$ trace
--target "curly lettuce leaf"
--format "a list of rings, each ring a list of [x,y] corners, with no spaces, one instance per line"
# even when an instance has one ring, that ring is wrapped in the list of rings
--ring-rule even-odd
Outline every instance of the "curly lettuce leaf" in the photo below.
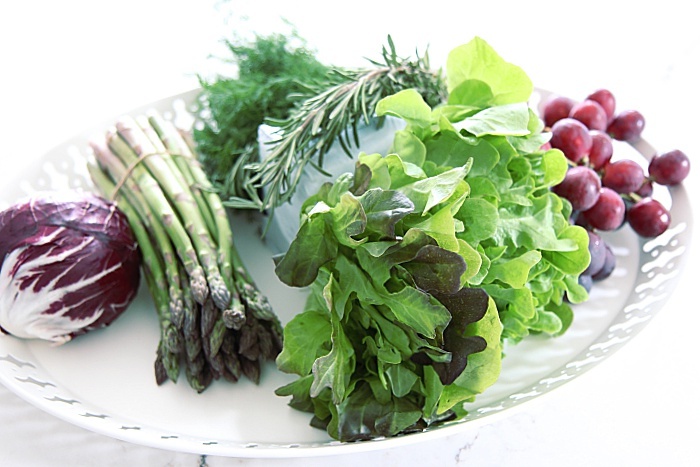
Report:
[[[309,285],[316,279],[319,268],[336,257],[338,253],[338,242],[334,240],[334,236],[324,218],[320,214],[308,218],[301,224],[297,235],[284,256],[280,259],[276,259],[275,273],[281,281],[290,286],[297,287],[304,287]],[[314,249],[312,255],[306,254],[310,249]]]
[[[483,39],[479,37],[475,37],[466,44],[456,47],[449,53],[446,64],[448,89],[453,99],[452,93],[470,98],[470,100],[460,100],[459,103],[466,104],[483,101],[485,92],[465,92],[459,89],[466,82],[477,80],[487,84],[492,97],[488,102],[491,106],[523,102],[529,99],[533,91],[533,83],[522,68],[506,61]],[[482,88],[481,84],[473,85]]]
[[[463,339],[472,339],[477,336],[485,341],[486,345],[482,351],[470,354],[467,359],[467,366],[452,383],[444,387],[439,399],[436,410],[439,415],[451,409],[460,403],[472,401],[489,387],[495,383],[500,375],[502,358],[502,347],[501,343],[502,325],[500,321],[498,310],[492,298],[488,297],[488,306],[483,318],[470,322],[462,334]]]
[[[425,127],[430,125],[432,121],[432,109],[424,100],[420,93],[416,90],[411,88],[400,91],[395,94],[382,99],[377,105],[375,112],[379,116],[391,115],[405,120],[409,126],[413,126],[417,128]]]
[[[415,207],[409,198],[403,195],[399,192],[386,190],[373,189],[365,192],[359,199],[363,209],[366,222],[365,229],[365,233],[374,233],[378,235],[380,239],[395,239],[395,226],[402,218],[414,211]]]
[[[530,118],[529,108],[525,102],[521,102],[494,107],[488,107],[471,116],[467,117],[459,122],[455,123],[455,128],[464,130],[477,137],[489,135],[504,136],[522,136],[530,134],[530,130],[528,126]]]
[[[309,374],[316,359],[327,354],[330,350],[331,339],[330,341],[331,330],[330,315],[311,309],[297,315],[284,327],[284,348],[277,357],[276,364],[281,371],[303,375]]]

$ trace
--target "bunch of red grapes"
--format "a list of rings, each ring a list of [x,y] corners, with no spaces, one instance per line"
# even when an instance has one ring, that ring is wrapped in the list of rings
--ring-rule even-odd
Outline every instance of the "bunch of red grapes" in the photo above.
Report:
[[[553,188],[554,192],[571,202],[574,213],[571,221],[586,228],[589,235],[590,264],[579,280],[589,291],[593,282],[609,277],[616,265],[614,253],[597,232],[618,230],[626,223],[639,235],[646,238],[654,238],[666,231],[671,223],[670,214],[664,205],[653,198],[654,184],[672,186],[681,183],[689,173],[690,165],[688,157],[681,151],[676,149],[654,155],[645,168],[634,160],[613,158],[613,140],[632,143],[640,139],[646,123],[643,115],[635,110],[616,111],[616,97],[607,89],[598,89],[579,102],[564,96],[554,96],[541,106],[541,117],[552,135],[549,145],[562,151],[571,164],[564,180]]]

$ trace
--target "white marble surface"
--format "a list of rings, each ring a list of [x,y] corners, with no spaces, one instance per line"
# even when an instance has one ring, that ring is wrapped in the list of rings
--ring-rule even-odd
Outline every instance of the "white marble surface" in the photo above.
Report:
[[[537,86],[580,98],[597,87],[607,87],[617,94],[620,107],[640,109],[647,117],[646,138],[659,148],[677,147],[689,153],[694,165],[700,155],[696,124],[700,99],[696,88],[700,59],[700,34],[687,3],[674,0],[634,7],[625,2],[590,0],[573,9],[560,2],[438,2],[428,3],[356,1],[331,7],[329,2],[247,2],[131,0],[116,2],[65,0],[3,3],[0,7],[0,134],[3,177],[9,176],[58,143],[88,127],[143,104],[196,87],[196,74],[205,74],[221,66],[209,57],[237,23],[267,33],[280,27],[280,16],[289,19],[326,61],[349,65],[359,64],[364,56],[376,57],[388,33],[407,54],[429,43],[433,64],[441,64],[447,50],[480,34],[508,59],[525,68]],[[466,426],[461,434],[400,448],[321,458],[267,459],[234,459],[164,451],[123,442],[77,428],[30,405],[0,386],[0,465],[46,465],[253,466],[448,465],[503,466],[691,466],[700,463],[700,389],[696,337],[700,322],[697,306],[698,248],[695,244],[676,292],[649,325],[621,350],[593,370],[514,412],[477,428]],[[693,170],[686,184],[692,200],[698,199],[699,170]],[[246,24],[235,20],[241,13],[251,16]]]

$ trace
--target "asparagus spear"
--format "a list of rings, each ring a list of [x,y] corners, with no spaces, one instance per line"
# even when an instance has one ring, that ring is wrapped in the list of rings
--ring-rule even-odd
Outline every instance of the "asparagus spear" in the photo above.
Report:
[[[107,148],[99,142],[93,142],[91,146],[99,164],[111,175],[114,180],[128,184],[131,189],[127,192],[136,193],[135,188],[142,192],[148,209],[157,214],[160,218],[159,224],[164,227],[174,245],[176,251],[188,274],[195,300],[199,303],[203,303],[209,293],[206,278],[202,267],[199,263],[197,254],[190,238],[155,179],[139,165],[134,166],[130,173],[129,166],[116,156],[126,143],[119,143],[119,138],[115,137],[113,131],[108,131],[107,140],[113,144],[115,149]]]
[[[168,379],[176,382],[182,363],[189,385],[201,393],[213,380],[222,378],[235,382],[243,375],[256,382],[260,381],[260,361],[274,359],[282,348],[282,327],[263,294],[259,291],[238,253],[233,240],[233,229],[223,203],[199,164],[195,150],[172,123],[155,114],[148,117],[122,118],[106,135],[105,140],[92,145],[98,165],[89,167],[95,183],[104,193],[113,196],[131,212],[140,234],[148,260],[144,262],[147,280],[160,318],[161,334],[155,365],[157,382],[161,384]]]
[[[163,226],[155,219],[155,215],[150,208],[139,187],[133,180],[127,178],[122,181],[126,189],[116,193],[121,202],[126,202],[136,213],[147,230],[151,232],[158,247],[167,279],[167,285],[169,296],[169,303],[172,320],[176,326],[181,327],[184,314],[184,299],[182,287],[181,271],[175,259],[177,254],[174,250],[169,237]],[[93,152],[108,173],[111,173],[110,166],[121,174],[120,165],[111,152],[104,143],[92,143]],[[114,193],[117,188],[115,180],[101,182],[105,190]],[[197,276],[197,280],[201,281],[201,277]],[[93,178],[100,175],[93,174]]]
[[[126,215],[141,251],[144,275],[148,287],[152,294],[161,323],[161,343],[158,348],[155,364],[156,383],[161,384],[167,379],[177,381],[179,374],[179,345],[172,342],[173,337],[168,337],[167,333],[172,332],[172,328],[167,325],[169,311],[171,310],[169,292],[171,288],[167,286],[167,280],[164,271],[166,266],[157,250],[161,245],[156,246],[157,242],[150,234],[146,226],[148,222],[141,209],[130,203],[126,197],[122,195],[115,200],[121,211]],[[113,192],[115,185],[102,170],[93,164],[88,164],[88,170],[94,183],[104,192]],[[170,345],[166,345],[170,339]]]
[[[183,163],[179,152],[175,151],[170,146],[166,147],[167,141],[162,134],[157,133],[155,127],[152,123],[151,119],[145,116],[136,116],[135,120],[139,127],[148,138],[155,152],[161,154],[169,153],[172,157],[166,157],[165,160],[170,166],[174,174],[179,174],[182,178],[183,186],[189,188],[208,229],[211,233],[215,233],[215,221],[202,192],[202,188],[187,170],[183,170]],[[213,241],[217,242],[216,237]]]
[[[133,119],[124,118],[117,122],[117,133],[109,136],[108,143],[123,161],[136,169],[146,167],[159,187],[178,212],[180,221],[188,233],[197,256],[205,272],[211,296],[217,305],[222,309],[227,307],[231,299],[230,292],[227,288],[218,267],[212,241],[201,213],[198,209],[189,189],[182,182],[181,177],[169,167],[166,155],[157,152]]]
[[[159,384],[163,382],[162,373],[168,373],[169,379],[176,381],[177,375],[176,354],[182,354],[175,349],[183,344],[174,342],[177,329],[172,329],[167,320],[178,326],[183,327],[185,313],[199,313],[193,303],[185,304],[183,289],[190,291],[190,295],[196,302],[205,302],[208,294],[203,272],[197,262],[197,256],[192,253],[183,254],[193,249],[185,230],[177,221],[177,214],[170,209],[167,201],[159,190],[157,184],[139,167],[134,167],[133,173],[129,173],[123,162],[103,142],[92,142],[92,148],[96,158],[101,167],[115,180],[122,181],[124,189],[117,192],[121,197],[133,200],[133,204],[141,214],[141,218],[158,241],[157,245],[158,253],[152,253],[162,255],[162,262],[171,279],[167,290],[175,289],[175,294],[183,300],[170,316],[165,317],[162,308],[162,301],[157,298],[167,289],[164,285],[158,284],[150,288],[161,319],[161,344],[158,350],[156,364],[156,379]],[[191,365],[191,361],[197,361],[197,354],[189,358],[188,379],[200,391],[206,387],[203,381],[212,381],[200,366]],[[180,282],[178,272],[181,267],[195,272],[190,274],[193,278],[190,283]],[[176,262],[171,241],[177,246],[182,267]],[[183,329],[181,334],[186,346],[192,337]],[[114,193],[116,187],[114,183],[110,186],[105,186],[103,192]],[[168,219],[158,222],[153,211],[161,213],[161,219]],[[144,177],[134,179],[139,174]],[[196,343],[201,345],[201,339]]]
[[[233,294],[230,309],[240,316],[243,310],[234,289],[235,285],[232,281],[233,275],[233,267],[231,262],[233,239],[228,218],[224,207],[218,195],[197,162],[193,153],[172,123],[163,119],[158,114],[154,114],[149,117],[149,122],[164,144],[165,148],[175,156],[175,161],[181,171],[198,189],[204,211],[208,212],[213,218],[211,229],[217,244],[217,259],[225,282]]]
[[[275,338],[279,337],[281,343],[281,327],[266,297],[260,293],[236,249],[232,247],[233,243],[233,234],[226,214],[224,205],[195,157],[195,152],[187,141],[172,123],[155,114],[148,119],[171,153],[182,156],[177,159],[183,172],[189,172],[192,178],[203,190],[206,200],[215,216],[217,232],[220,239],[219,244],[219,254],[222,270],[231,272],[224,277],[232,277],[234,282],[230,284],[241,296],[252,313],[259,319],[270,321]],[[243,324],[242,320],[230,326],[238,327]],[[236,320],[236,316],[228,316],[229,319]]]

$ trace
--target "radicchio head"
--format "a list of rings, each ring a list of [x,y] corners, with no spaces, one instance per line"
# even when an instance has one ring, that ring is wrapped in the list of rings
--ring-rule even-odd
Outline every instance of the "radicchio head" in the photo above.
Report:
[[[122,313],[134,299],[139,288],[141,259],[138,245],[125,215],[116,205],[96,195],[77,191],[65,191],[38,194],[5,210],[0,213],[0,257],[2,264],[0,271],[0,331],[22,338],[39,338],[61,345],[76,336],[108,325]]]

